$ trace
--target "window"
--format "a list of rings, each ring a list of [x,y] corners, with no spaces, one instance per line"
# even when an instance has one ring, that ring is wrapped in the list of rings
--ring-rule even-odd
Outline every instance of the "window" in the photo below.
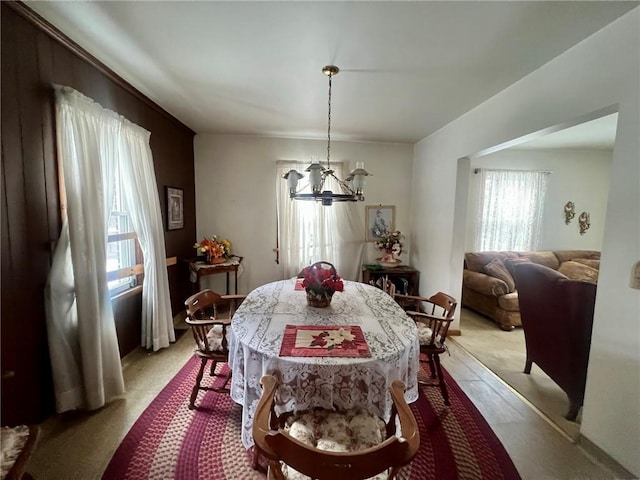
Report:
[[[277,190],[278,242],[279,258],[284,268],[286,275],[294,276],[304,267],[322,259],[337,265],[339,252],[339,242],[337,212],[336,206],[326,207],[315,201],[290,200],[286,182],[282,181],[282,175],[292,168],[304,171],[305,166],[288,162],[277,162],[276,186]],[[336,172],[337,177],[341,177],[341,164],[332,163],[332,167]],[[329,184],[326,185],[335,192],[339,189],[338,185]],[[310,193],[310,185],[306,187]]]
[[[108,227],[106,266],[108,285],[110,293],[113,296],[136,286],[139,280],[135,266],[143,263],[142,253],[139,247],[136,234],[133,230],[129,215],[123,201],[121,176],[118,171],[115,177],[115,185],[110,219]]]
[[[536,250],[539,242],[547,183],[548,172],[535,171],[481,170],[478,205],[480,209],[476,224],[474,247],[475,251],[502,251],[506,250],[519,251]]]

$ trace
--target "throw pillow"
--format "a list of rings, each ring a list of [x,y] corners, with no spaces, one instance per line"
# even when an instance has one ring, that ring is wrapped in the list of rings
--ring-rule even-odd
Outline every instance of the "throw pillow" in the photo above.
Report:
[[[504,281],[508,289],[508,293],[514,292],[515,288],[515,281],[503,262],[499,259],[495,259],[485,265],[484,269],[485,273]]]

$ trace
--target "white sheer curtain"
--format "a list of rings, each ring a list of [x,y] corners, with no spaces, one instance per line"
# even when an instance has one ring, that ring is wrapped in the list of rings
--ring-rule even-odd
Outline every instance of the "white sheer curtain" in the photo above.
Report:
[[[69,87],[56,87],[56,122],[58,154],[61,161],[67,204],[67,213],[45,289],[48,335],[57,412],[81,408],[96,409],[125,391],[110,296],[106,279],[106,261],[107,229],[114,192],[116,169],[147,169],[152,165],[148,143],[148,134],[113,112],[106,109]],[[148,246],[142,246],[147,268],[147,254],[151,262],[161,254],[164,268],[164,243],[159,215],[158,196],[155,192],[155,209],[138,211],[139,220],[134,220],[138,234]],[[130,190],[140,190],[135,198],[130,192],[127,201],[132,202],[141,201],[140,208],[147,208],[152,194],[149,182],[156,188],[152,169],[150,179],[138,183],[132,173]],[[151,296],[157,298],[169,296],[165,273],[163,286],[151,265],[147,288],[161,290]],[[147,302],[146,315],[164,318],[161,309],[170,310],[167,302]],[[160,345],[173,338],[173,328],[165,340],[158,335]],[[147,147],[141,147],[140,142],[146,143]]]
[[[476,218],[476,223],[474,245],[475,251],[497,251],[501,250],[522,251],[536,250],[539,242],[547,187],[548,172],[537,171],[497,170],[486,170],[482,169],[478,191],[480,213]]]
[[[156,180],[149,140],[149,132],[123,119],[126,124],[123,133],[123,147],[126,151],[119,168],[123,178],[123,195],[131,221],[144,257],[144,277],[142,299],[142,326],[141,343],[143,347],[156,351],[161,348],[168,347],[175,339],[166,265],[166,255],[163,226]]]
[[[279,245],[279,256],[285,279],[297,275],[301,269],[315,262],[323,260],[332,263],[343,278],[349,280],[358,280],[362,263],[364,226],[353,203],[349,202],[337,202],[330,206],[322,206],[319,202],[290,200],[286,181],[281,176],[292,168],[302,171],[307,167],[303,163],[277,162],[276,175],[277,208]],[[332,167],[339,178],[343,178],[341,163],[332,163]],[[328,188],[335,192],[340,190],[337,184],[328,183]],[[300,180],[302,185],[309,179]]]

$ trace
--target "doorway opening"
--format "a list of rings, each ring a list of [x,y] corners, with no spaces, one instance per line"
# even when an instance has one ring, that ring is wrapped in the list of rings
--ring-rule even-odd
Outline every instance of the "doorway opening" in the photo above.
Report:
[[[457,187],[467,189],[464,233],[464,252],[474,252],[474,237],[476,233],[481,183],[474,171],[482,169],[511,170],[529,170],[550,172],[538,247],[536,251],[552,252],[573,250],[601,252],[604,233],[610,172],[617,125],[617,111],[615,107],[609,107],[592,114],[491,148],[459,160]],[[525,333],[519,323],[510,331],[503,331],[491,311],[480,307],[472,301],[465,302],[465,284],[464,280],[460,316],[460,327],[462,335],[453,339],[527,400],[570,437],[577,438],[580,432],[581,414],[574,423],[564,418],[569,407],[567,396],[535,363],[530,376],[523,373],[526,358]],[[582,211],[590,215],[590,227],[582,231],[578,218]],[[568,222],[565,207],[570,201],[575,207],[575,218]],[[456,212],[465,210],[456,203]],[[514,303],[517,309],[517,291]]]

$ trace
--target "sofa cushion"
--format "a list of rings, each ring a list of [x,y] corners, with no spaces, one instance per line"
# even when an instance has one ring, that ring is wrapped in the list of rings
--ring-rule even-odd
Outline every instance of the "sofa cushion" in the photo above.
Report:
[[[503,264],[506,258],[517,258],[518,255],[514,252],[504,251],[487,251],[483,252],[469,252],[465,254],[465,264],[467,269],[476,272],[484,272],[484,267],[493,260],[497,258],[503,261]]]
[[[586,265],[599,270],[600,266],[600,261],[601,260],[597,259],[574,258],[572,261]]]
[[[591,250],[560,250],[554,252],[560,263],[571,260],[574,260],[578,258],[587,259],[600,260],[600,252]]]
[[[515,291],[515,282],[512,276],[507,269],[504,263],[500,259],[496,258],[487,264],[484,268],[484,272],[505,282],[507,286],[509,293]]]
[[[498,303],[499,307],[507,311],[518,312],[519,309],[518,295],[516,291],[509,293],[502,296],[498,297]]]
[[[597,284],[598,276],[599,271],[595,268],[575,261],[570,260],[562,263],[558,269],[558,271],[570,279],[586,281],[590,283]]]
[[[520,257],[527,258],[532,262],[538,264],[557,270],[560,264],[554,252],[550,251],[531,251],[529,252],[520,252],[519,255]]]

